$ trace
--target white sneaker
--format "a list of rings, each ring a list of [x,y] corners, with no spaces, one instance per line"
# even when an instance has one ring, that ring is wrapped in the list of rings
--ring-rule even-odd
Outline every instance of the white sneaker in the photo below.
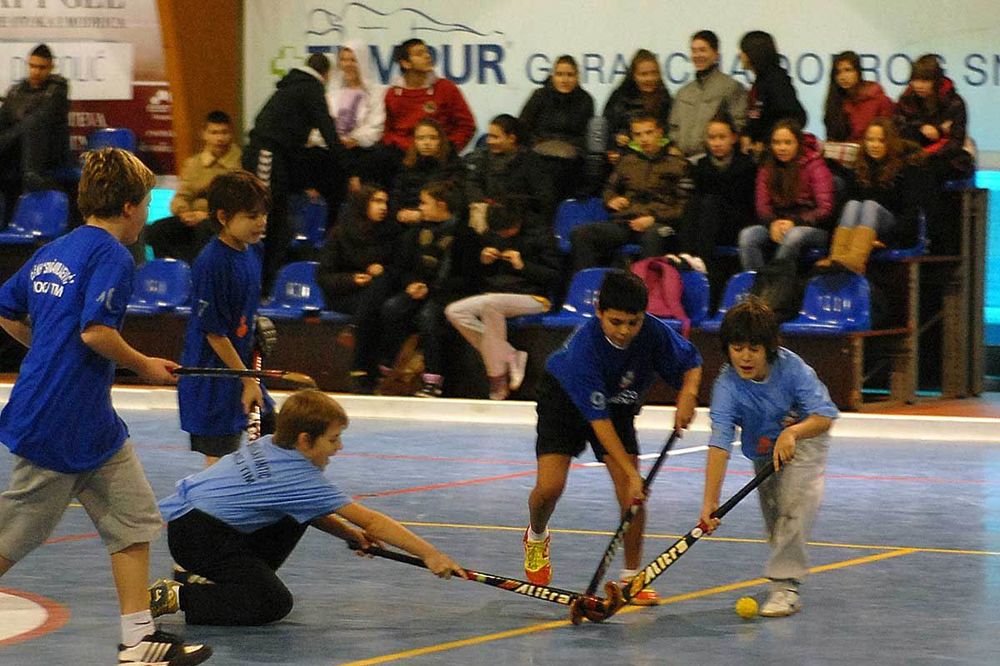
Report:
[[[703,273],[707,273],[707,268],[702,258],[686,254],[681,254],[680,257],[686,261],[693,270]]]
[[[119,644],[119,665],[126,664],[136,666],[194,666],[207,660],[212,654],[212,650],[209,646],[201,644],[193,645],[185,644],[181,638],[175,635],[160,631],[155,631],[136,645],[129,647]]]
[[[797,590],[785,588],[772,591],[768,599],[760,609],[759,614],[765,617],[782,617],[791,615],[801,611],[802,605]]]
[[[528,358],[528,353],[524,351],[516,351],[509,364],[509,378],[508,387],[510,391],[515,391],[522,385],[525,375]]]

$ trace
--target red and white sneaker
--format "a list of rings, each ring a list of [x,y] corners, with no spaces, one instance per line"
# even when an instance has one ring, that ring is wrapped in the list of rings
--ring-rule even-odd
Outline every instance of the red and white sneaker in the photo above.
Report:
[[[655,589],[647,586],[632,595],[629,604],[639,606],[654,606],[660,604],[660,598]],[[635,578],[630,579],[623,579],[619,582],[623,590],[632,586]]]
[[[523,538],[525,556],[524,563],[524,569],[527,580],[536,585],[548,585],[552,578],[552,571],[550,557],[550,550],[551,536],[547,536],[543,541],[528,540],[528,529],[526,528]]]

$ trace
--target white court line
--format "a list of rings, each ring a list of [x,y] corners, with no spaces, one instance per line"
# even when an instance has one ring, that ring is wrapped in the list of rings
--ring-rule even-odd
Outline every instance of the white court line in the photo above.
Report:
[[[705,445],[674,450],[667,452],[667,458],[682,455],[708,450],[709,446]],[[639,455],[639,459],[644,460],[657,458],[660,455],[657,453],[649,453]],[[595,462],[582,463],[582,466],[589,467],[596,467],[605,466],[603,462]]]

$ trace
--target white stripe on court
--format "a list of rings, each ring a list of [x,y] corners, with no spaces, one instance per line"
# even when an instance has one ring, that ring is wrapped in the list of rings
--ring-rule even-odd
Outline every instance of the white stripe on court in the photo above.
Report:
[[[667,455],[668,458],[676,456],[699,452],[709,450],[707,445],[674,450],[668,452]],[[640,460],[656,459],[659,455],[659,453],[648,453],[639,455]],[[583,463],[580,465],[587,467],[597,467],[604,466],[604,463],[595,461],[593,462]]]

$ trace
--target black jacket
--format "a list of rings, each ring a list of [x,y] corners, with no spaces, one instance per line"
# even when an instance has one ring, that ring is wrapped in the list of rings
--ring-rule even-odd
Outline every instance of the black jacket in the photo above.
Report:
[[[397,223],[388,218],[377,224],[367,221],[345,220],[336,226],[321,250],[320,264],[317,270],[317,279],[329,306],[337,297],[349,294],[361,289],[354,281],[354,274],[365,272],[371,264],[382,264],[386,274],[391,280],[395,273],[396,243],[401,230]]]
[[[756,168],[752,158],[738,150],[735,150],[731,161],[725,169],[718,168],[708,154],[698,160],[693,168],[692,175],[694,183],[694,206],[706,196],[716,196],[730,204],[735,212],[749,223],[755,219],[755,194]]]
[[[528,132],[532,143],[552,139],[563,140],[576,146],[582,151],[585,147],[585,137],[588,124],[594,113],[594,101],[590,94],[578,86],[568,93],[557,92],[550,81],[533,93],[521,112],[520,119]]]
[[[490,231],[476,237],[470,244],[471,279],[479,293],[512,293],[533,295],[551,298],[551,293],[560,278],[561,260],[556,248],[554,237],[549,233],[523,231],[512,237],[504,238]],[[486,247],[493,247],[501,251],[512,249],[519,251],[525,266],[518,272],[507,260],[497,260],[486,266],[479,259],[480,251]],[[472,253],[476,258],[472,264]]]
[[[309,71],[298,68],[289,72],[277,83],[276,90],[256,116],[250,135],[251,141],[273,149],[282,149],[292,154],[304,148],[312,128],[317,128],[330,150],[339,153],[341,148],[333,119],[329,114],[324,84]]]
[[[620,86],[613,91],[605,106],[603,116],[607,119],[608,131],[610,139],[608,146],[615,147],[614,137],[619,134],[630,135],[630,119],[633,114],[640,112],[649,112],[659,119],[660,125],[666,133],[670,126],[669,121],[672,104],[672,99],[668,90],[664,87],[646,98],[639,90],[632,78],[627,78]],[[652,107],[648,109],[647,102]]]
[[[791,118],[797,120],[804,128],[807,120],[807,114],[798,99],[790,77],[782,67],[775,67],[757,74],[748,98],[748,119],[746,131],[754,142],[769,142],[772,128],[780,120]]]
[[[30,174],[41,176],[69,163],[68,82],[62,76],[50,75],[44,86],[37,89],[32,88],[26,79],[10,87],[0,110],[0,155],[16,145],[21,144],[21,165],[7,165],[11,167],[21,166],[22,175]]]
[[[466,199],[470,202],[498,201],[508,198],[524,199],[528,213],[528,226],[534,229],[547,227],[550,223],[555,210],[554,188],[546,171],[540,167],[538,158],[526,148],[520,148],[512,155],[494,155],[486,148],[480,148],[465,158],[467,171],[465,185]]]
[[[430,183],[441,181],[453,181],[461,193],[464,183],[465,169],[460,159],[453,154],[444,163],[433,157],[418,157],[414,166],[410,167],[403,166],[397,174],[389,200],[392,216],[401,209],[418,208],[420,191]],[[461,202],[456,202],[456,210],[461,210]]]

